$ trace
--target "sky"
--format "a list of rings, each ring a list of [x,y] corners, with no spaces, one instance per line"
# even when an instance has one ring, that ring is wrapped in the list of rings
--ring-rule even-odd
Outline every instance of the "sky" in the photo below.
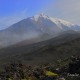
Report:
[[[71,22],[76,24],[80,25],[80,0],[0,0],[0,30],[3,29],[4,29],[10,26],[15,23],[16,23],[21,20],[34,15],[38,14],[43,13],[54,18],[54,17],[56,18],[60,18]]]

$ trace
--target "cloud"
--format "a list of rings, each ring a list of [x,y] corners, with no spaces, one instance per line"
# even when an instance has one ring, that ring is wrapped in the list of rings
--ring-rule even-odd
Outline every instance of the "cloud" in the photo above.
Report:
[[[56,0],[55,4],[54,5],[54,1],[46,6],[45,14],[46,13],[50,15],[55,17],[59,17],[72,22],[75,23],[80,24],[80,0]]]
[[[12,24],[16,23],[21,20],[27,18],[27,11],[25,10],[22,11],[16,14],[9,16],[5,17],[1,17],[0,20],[0,29],[4,29],[12,25]]]

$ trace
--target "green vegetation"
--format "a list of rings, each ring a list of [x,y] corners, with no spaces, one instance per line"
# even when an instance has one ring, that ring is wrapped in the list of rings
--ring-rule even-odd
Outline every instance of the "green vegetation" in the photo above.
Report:
[[[80,78],[79,74],[80,76],[80,57],[78,56],[74,57],[73,55],[71,58],[59,61],[57,64],[58,65],[53,65],[55,64],[51,63],[40,65],[30,65],[24,64],[20,62],[16,63],[12,63],[8,64],[4,67],[4,71],[0,71],[0,79],[3,80],[79,80]]]

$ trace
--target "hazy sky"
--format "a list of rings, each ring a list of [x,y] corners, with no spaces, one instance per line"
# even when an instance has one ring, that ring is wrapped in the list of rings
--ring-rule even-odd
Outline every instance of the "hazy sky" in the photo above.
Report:
[[[29,17],[27,16],[31,16],[41,13],[47,14],[49,16],[54,17],[61,18],[65,20],[69,21],[73,23],[78,24],[80,25],[80,0],[0,0],[0,29],[2,29],[6,28],[11,25],[23,19]]]

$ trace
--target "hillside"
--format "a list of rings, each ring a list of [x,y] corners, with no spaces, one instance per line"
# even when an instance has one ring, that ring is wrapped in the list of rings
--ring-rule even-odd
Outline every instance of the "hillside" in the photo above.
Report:
[[[23,46],[19,45],[14,45],[6,48],[0,49],[0,64],[4,64],[8,62],[8,63],[10,62],[17,61],[21,61],[25,63],[32,64],[41,64],[39,63],[43,64],[41,63],[55,62],[57,60],[61,59],[65,59],[73,55],[79,55],[80,43],[80,41],[79,34],[74,34],[76,35],[72,34],[68,33],[68,34],[62,36],[62,35],[58,37],[48,40],[33,44],[29,45],[21,45]]]

